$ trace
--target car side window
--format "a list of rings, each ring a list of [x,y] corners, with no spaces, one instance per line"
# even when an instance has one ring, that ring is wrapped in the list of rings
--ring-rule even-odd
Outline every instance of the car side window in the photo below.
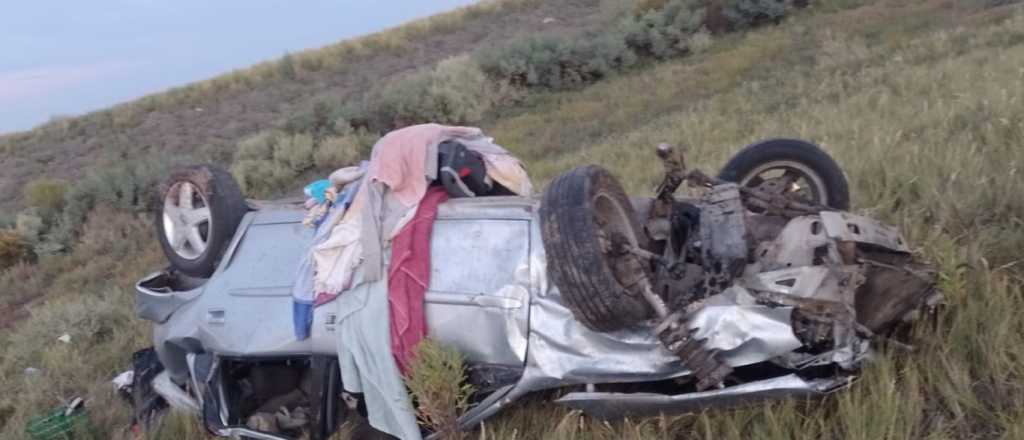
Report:
[[[257,289],[275,287],[290,287],[294,282],[299,263],[312,238],[312,230],[297,223],[286,223],[258,224],[249,227],[226,271],[231,278],[232,289]]]

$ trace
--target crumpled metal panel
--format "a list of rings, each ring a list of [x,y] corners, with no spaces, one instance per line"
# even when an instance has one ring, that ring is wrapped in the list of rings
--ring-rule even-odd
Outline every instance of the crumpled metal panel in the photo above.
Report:
[[[812,266],[814,262],[814,249],[829,245],[830,241],[823,229],[821,219],[817,216],[803,216],[791,219],[783,228],[775,240],[761,243],[756,251],[757,263],[748,267],[748,271],[756,272],[776,270],[797,267]]]
[[[829,237],[840,241],[849,241],[870,244],[901,252],[910,252],[898,229],[870,218],[845,212],[824,211],[819,214],[824,225],[824,229]]]
[[[660,414],[676,414],[700,410],[710,407],[725,407],[784,397],[804,397],[824,395],[849,385],[851,379],[847,377],[840,377],[821,379],[804,379],[794,374],[741,384],[717,390],[673,395],[650,393],[617,393],[583,392],[571,393],[555,401],[571,408],[580,410],[593,417],[604,419],[620,418],[627,416],[652,416]]]
[[[535,390],[576,384],[651,381],[683,376],[689,373],[678,358],[663,348],[653,333],[650,325],[603,333],[590,330],[574,319],[571,311],[564,305],[559,291],[547,278],[543,248],[538,246],[531,249],[533,261],[531,267],[537,290],[532,300],[530,322],[530,343],[525,374],[513,394]],[[702,325],[699,335],[709,338],[706,348],[722,350],[723,359],[733,367],[765,361],[800,346],[789,325],[790,308],[775,308],[754,304],[752,299],[742,305],[738,291],[731,289],[708,300],[714,305],[698,313],[697,318]]]
[[[809,298],[823,296],[835,296],[824,294],[821,290],[822,285],[829,273],[829,269],[824,266],[805,266],[755,274],[746,276],[743,280],[744,286],[750,289]],[[838,298],[821,298],[838,300]]]
[[[798,348],[803,344],[793,334],[790,322],[792,307],[773,307],[757,304],[748,291],[742,287],[735,285],[720,294],[708,298],[702,307],[689,318],[689,327],[695,330],[694,337],[699,340],[704,339],[704,347],[721,350],[720,359],[733,366],[749,365],[787,353]]]

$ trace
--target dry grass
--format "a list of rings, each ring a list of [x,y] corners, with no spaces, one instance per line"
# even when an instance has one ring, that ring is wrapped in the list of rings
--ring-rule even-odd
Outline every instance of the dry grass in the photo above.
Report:
[[[763,137],[792,136],[814,140],[836,156],[851,180],[855,209],[900,225],[923,257],[937,263],[949,305],[933,322],[915,329],[916,352],[883,351],[852,388],[822,401],[780,401],[739,409],[606,423],[548,404],[542,395],[532,398],[488,421],[475,435],[488,439],[793,438],[1024,438],[1024,319],[1024,282],[1019,261],[1024,242],[1024,175],[1024,16],[1019,8],[1005,7],[980,12],[949,0],[832,0],[773,28],[717,39],[706,52],[686,60],[655,64],[578,91],[537,94],[487,124],[490,133],[529,162],[531,174],[542,183],[578,163],[599,163],[611,169],[636,193],[649,192],[658,176],[652,146],[666,141],[688,146],[691,165],[713,171],[742,145]],[[102,221],[121,227],[107,230],[98,219],[74,254],[45,267],[60,267],[31,288],[51,289],[52,301],[32,309],[32,318],[0,335],[0,380],[6,392],[0,397],[0,438],[19,438],[26,417],[77,393],[89,396],[98,438],[117,438],[126,419],[124,407],[115,403],[107,381],[126,365],[128,353],[147,344],[147,326],[132,317],[129,285],[138,275],[161,264],[149,230],[133,219],[114,215]],[[188,421],[171,419],[165,438],[202,438]],[[40,376],[26,377],[22,370],[30,365],[44,370]],[[67,331],[75,342],[65,346],[54,339]]]

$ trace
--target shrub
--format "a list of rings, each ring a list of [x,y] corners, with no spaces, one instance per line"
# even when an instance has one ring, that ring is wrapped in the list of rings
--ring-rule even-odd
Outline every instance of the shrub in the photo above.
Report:
[[[734,29],[742,29],[758,24],[769,22],[776,22],[782,18],[786,13],[789,7],[789,1],[785,0],[726,0],[723,5],[723,13],[729,20]]]
[[[231,170],[243,191],[253,196],[262,197],[277,195],[284,188],[294,184],[296,178],[306,172],[314,169],[325,170],[355,163],[362,156],[365,133],[354,130],[343,120],[333,120],[331,131],[336,130],[347,134],[326,137],[319,140],[307,133],[291,134],[275,130],[262,132],[239,143]]]
[[[264,160],[247,159],[234,162],[236,163],[230,168],[232,173],[244,193],[248,195],[260,197],[270,195],[284,186],[289,184],[295,177],[295,173],[288,168],[272,160]]]
[[[267,160],[272,158],[274,154],[274,150],[279,138],[285,134],[274,130],[270,131],[263,131],[256,134],[239,142],[237,148],[234,158],[235,161],[250,159],[255,160]]]
[[[381,130],[427,122],[435,122],[453,124],[465,124],[479,121],[490,108],[495,99],[495,90],[477,64],[468,57],[463,56],[442,61],[436,67],[424,69],[388,82],[370,92],[365,99],[363,109],[372,128]]]
[[[150,210],[154,207],[156,186],[177,164],[175,160],[167,158],[154,158],[144,161],[133,161],[89,174],[70,188],[65,195],[64,208],[56,225],[43,239],[51,243],[50,250],[68,249],[80,231],[82,225],[95,207],[102,204],[110,208],[130,212],[141,212]]]
[[[308,111],[301,112],[295,116],[288,119],[284,125],[284,129],[289,133],[293,134],[306,133],[311,134],[315,140],[319,140],[326,136],[333,134],[344,134],[335,132],[334,122],[335,118],[334,112],[331,107],[327,102],[321,100],[314,103],[313,107]]]
[[[0,271],[14,266],[19,263],[31,261],[35,259],[30,243],[20,234],[12,230],[0,230]]]
[[[313,159],[314,145],[312,136],[305,134],[297,134],[290,136],[280,137],[273,151],[273,158],[275,162],[290,169],[295,175],[313,167]]]
[[[334,169],[353,164],[359,161],[362,148],[359,139],[353,135],[343,136],[330,137],[323,140],[314,153],[314,160],[318,169]]]
[[[444,346],[430,339],[423,339],[416,348],[416,354],[404,381],[416,403],[420,420],[443,439],[460,439],[466,437],[459,429],[458,418],[468,408],[469,398],[473,391],[473,387],[465,381],[463,358],[457,350]]]
[[[44,177],[29,181],[23,188],[23,195],[25,203],[31,207],[37,208],[42,216],[46,217],[58,213],[62,208],[64,204],[64,198],[68,188],[67,183],[61,180]]]
[[[594,33],[578,39],[570,39],[556,36],[526,37],[501,46],[487,49],[476,54],[482,69],[490,76],[501,82],[518,86],[560,89],[575,87],[597,80],[614,71],[633,64],[637,60],[635,55],[626,45],[620,31],[613,30],[602,34]]]
[[[622,24],[626,44],[632,49],[641,55],[659,58],[664,58],[683,54],[689,51],[688,43],[691,35],[697,32],[703,26],[706,15],[706,9],[701,0],[670,0],[662,8],[649,10],[641,15],[629,18]]]
[[[17,214],[15,228],[17,232],[31,242],[37,241],[45,230],[44,220],[38,215],[36,209],[31,208]]]
[[[286,53],[277,63],[277,73],[279,77],[288,80],[294,80],[297,75],[294,58],[290,53]]]

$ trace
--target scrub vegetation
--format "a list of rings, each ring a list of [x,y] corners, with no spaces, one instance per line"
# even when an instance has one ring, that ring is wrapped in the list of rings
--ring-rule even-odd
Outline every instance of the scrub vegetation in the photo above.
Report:
[[[888,344],[852,387],[823,400],[771,402],[738,409],[609,422],[597,421],[548,403],[544,394],[509,408],[469,437],[530,439],[705,438],[1024,438],[1024,280],[1020,262],[1024,231],[1024,9],[1008,0],[819,0],[802,9],[789,2],[761,0],[611,2],[518,0],[485,4],[373,36],[309,52],[76,119],[65,120],[0,140],[5,200],[0,206],[0,255],[18,255],[0,271],[0,438],[21,438],[26,419],[75,395],[86,396],[97,439],[126,437],[127,410],[113,394],[109,379],[126,368],[130,353],[149,344],[149,326],[133,317],[131,285],[141,275],[164,264],[151,227],[149,191],[173,161],[214,160],[230,166],[251,195],[279,195],[283,186],[295,194],[310,177],[365,156],[378,130],[414,122],[423,117],[477,124],[523,160],[538,185],[579,163],[599,163],[618,175],[631,193],[650,193],[660,175],[652,148],[662,141],[686,147],[691,166],[713,171],[744,144],[770,137],[799,137],[817,142],[840,162],[850,179],[854,209],[899,226],[922,258],[937,263],[948,305],[903,337],[914,349]],[[159,438],[204,438],[190,419],[170,418]],[[146,133],[164,119],[187,125],[172,143],[156,144]],[[496,29],[501,38],[482,38],[476,33],[499,17],[527,26],[520,38],[510,29]],[[292,98],[279,108],[250,106],[258,93]],[[379,67],[406,56],[417,63],[388,65],[387,76],[361,70],[360,62]],[[191,113],[216,101],[221,110],[200,124]],[[340,83],[377,84],[343,100]],[[448,42],[440,56],[421,58],[431,42]],[[47,177],[39,169],[77,170]],[[238,125],[220,112],[235,107]],[[546,29],[538,24],[550,15],[557,21]],[[7,172],[20,164],[33,172]],[[84,158],[65,156],[73,146]],[[67,332],[71,343],[56,341]]]

